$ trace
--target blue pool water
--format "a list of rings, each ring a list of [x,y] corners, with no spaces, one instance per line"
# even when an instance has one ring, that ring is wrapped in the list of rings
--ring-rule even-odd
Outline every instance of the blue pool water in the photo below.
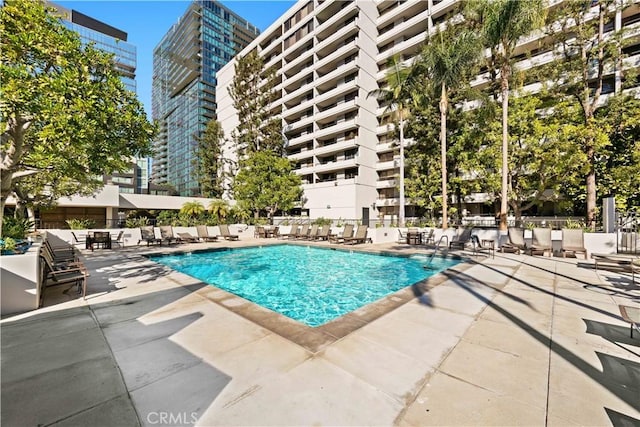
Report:
[[[420,256],[406,258],[292,245],[269,246],[150,257],[154,261],[213,285],[267,308],[313,327],[320,325],[431,276],[460,262],[449,258],[434,258],[428,270],[423,268],[427,258]]]

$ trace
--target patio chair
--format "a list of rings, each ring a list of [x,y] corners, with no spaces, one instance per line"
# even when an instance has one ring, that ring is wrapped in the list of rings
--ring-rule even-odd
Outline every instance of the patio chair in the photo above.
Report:
[[[95,231],[92,236],[87,237],[87,242],[92,252],[96,247],[104,249],[111,249],[111,234],[107,231]]]
[[[477,235],[471,235],[471,241],[473,245],[473,251],[475,255],[484,251],[488,252],[491,257],[495,259],[495,251],[494,240],[486,239],[481,240]]]
[[[58,246],[53,246],[49,239],[45,239],[43,242],[43,247],[51,254],[51,258],[55,261],[77,261],[78,259],[76,248],[70,245]]]
[[[315,239],[318,240],[325,240],[325,241],[329,239],[330,228],[332,228],[328,225],[325,225],[318,231]]]
[[[548,250],[550,258],[553,254],[551,232],[551,228],[534,228],[532,231],[533,239],[531,247],[529,248],[532,256],[535,253],[542,252],[543,257]]]
[[[586,249],[584,246],[584,235],[583,230],[579,229],[570,229],[562,228],[562,239],[561,252],[564,259],[568,253],[573,253],[577,258],[577,253],[584,253],[585,259],[589,257]]]
[[[310,224],[304,224],[301,228],[299,232],[295,237],[296,240],[301,239],[306,239],[308,235],[310,226],[308,225]]]
[[[624,321],[630,323],[630,337],[633,338],[633,330],[635,329],[640,333],[640,307],[636,307],[623,305],[619,305],[619,309],[622,317]]]
[[[86,243],[86,235],[82,236],[82,238],[78,238],[78,237],[75,232],[72,231],[71,233],[73,238],[74,238],[74,243],[77,244]]]
[[[122,230],[118,233],[117,237],[112,239],[111,241],[111,245],[113,248],[113,244],[116,244],[121,247],[124,247],[124,230]]]
[[[434,228],[424,232],[422,232],[422,244],[426,245],[431,244],[435,244],[435,232]]]
[[[267,237],[267,233],[264,226],[256,226],[254,234],[254,237],[259,238],[265,238]]]
[[[353,245],[353,244],[364,243],[368,241],[371,242],[371,238],[367,238],[368,226],[366,225],[359,225],[354,236],[349,238],[344,238],[343,243]]]
[[[152,226],[142,226],[144,227],[140,227],[141,237],[142,238],[138,241],[138,245],[140,242],[144,241],[148,244],[146,245],[148,246],[152,244],[161,244],[162,240],[156,237],[155,234],[154,227]]]
[[[332,236],[329,237],[329,241],[332,243],[343,243],[345,239],[347,239],[353,237],[353,234],[354,228],[353,224],[349,224],[345,225],[344,230],[341,236],[336,235]]]
[[[308,235],[304,237],[304,239],[309,240],[315,240],[317,236],[319,226],[317,224],[313,224],[310,229]]]
[[[449,244],[449,249],[456,248],[464,249],[465,245],[470,241],[471,237],[472,228],[468,227],[458,228],[456,234]]]
[[[205,225],[197,225],[196,227],[198,238],[206,242],[214,242],[218,240],[217,236],[213,236],[209,235],[207,226]]]
[[[159,226],[161,237],[160,245],[161,245],[163,244],[161,243],[166,241],[168,245],[179,242],[178,241],[178,240],[174,235],[172,226],[168,225],[168,226]]]
[[[239,236],[230,233],[228,224],[220,224],[219,227],[221,235],[225,240],[233,241],[235,240],[239,240]]]
[[[509,242],[504,243],[500,248],[501,252],[510,252],[519,254],[521,250],[523,253],[526,249],[526,245],[524,239],[524,229],[517,227],[508,227],[508,234]]]
[[[300,227],[296,225],[292,225],[290,230],[289,233],[282,233],[278,234],[277,238],[285,238],[289,239],[293,238],[295,239],[299,233]]]
[[[54,286],[65,285],[71,284],[76,286],[84,299],[86,295],[86,291],[88,272],[84,265],[80,262],[64,263],[55,263],[44,246],[40,252],[39,257],[41,261],[40,267],[41,287],[39,306],[43,305],[42,304],[46,288]]]
[[[199,238],[187,232],[179,232],[181,233],[177,233],[177,241],[181,243],[196,243],[200,242]]]
[[[399,235],[397,244],[398,243],[406,244],[407,242],[407,234],[406,230],[404,233],[399,227],[398,229],[398,233]]]

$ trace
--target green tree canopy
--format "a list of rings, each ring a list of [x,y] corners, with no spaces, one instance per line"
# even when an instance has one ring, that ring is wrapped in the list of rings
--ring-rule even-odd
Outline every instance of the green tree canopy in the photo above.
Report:
[[[283,155],[283,144],[280,119],[273,117],[268,108],[269,104],[275,99],[275,94],[273,89],[275,85],[275,73],[274,69],[265,70],[263,58],[254,50],[245,56],[236,58],[234,79],[230,87],[229,92],[238,115],[239,123],[232,136],[237,143],[240,157],[247,153],[263,150],[270,150],[280,155]]]
[[[220,124],[217,120],[212,119],[208,122],[204,131],[201,136],[196,138],[197,144],[194,159],[195,167],[194,169],[199,183],[201,196],[209,198],[214,198],[221,197],[223,193],[224,172],[223,168],[222,147],[222,143],[224,139],[224,133]]]
[[[45,201],[50,202],[61,196],[77,194],[91,194],[103,184],[94,177],[127,169],[134,155],[150,155],[150,145],[155,129],[147,120],[143,107],[134,93],[126,90],[114,65],[113,56],[97,49],[92,45],[83,46],[78,35],[67,28],[47,10],[42,0],[5,0],[0,12],[0,80],[3,84],[0,106],[0,122],[2,129],[0,152],[1,188],[1,221],[7,197],[14,193],[33,196],[45,195]],[[38,170],[35,175],[25,176],[25,171]]]
[[[303,193],[301,178],[293,172],[291,162],[287,159],[279,156],[271,151],[259,151],[250,154],[240,162],[242,167],[236,176],[233,190],[235,199],[243,206],[253,211],[257,215],[260,210],[266,210],[270,218],[278,210],[289,210],[293,208],[295,203],[301,199]]]
[[[190,202],[185,202],[180,210],[180,214],[190,217],[199,217],[205,212],[205,208],[203,204],[197,201]]]

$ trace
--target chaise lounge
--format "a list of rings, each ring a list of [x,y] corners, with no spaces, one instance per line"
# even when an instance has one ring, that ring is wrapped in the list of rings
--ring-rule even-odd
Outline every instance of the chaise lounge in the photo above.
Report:
[[[535,252],[536,253],[542,252],[543,257],[547,251],[550,257],[553,255],[552,243],[551,230],[550,228],[533,228],[532,233],[533,238],[531,247],[529,248],[532,256]]]
[[[367,238],[368,225],[358,225],[357,229],[354,237],[344,238],[343,243],[353,245],[353,244],[364,243],[368,241],[371,242],[371,238]]]
[[[154,244],[161,244],[162,240],[155,236],[154,226],[144,226],[140,228],[141,238],[138,242],[138,244],[143,241],[147,243],[147,246]]]
[[[522,252],[526,251],[526,244],[524,238],[524,230],[519,227],[508,227],[508,235],[509,241],[501,245],[500,251],[504,253],[506,252],[510,252],[518,254],[522,251]]]
[[[561,249],[563,258],[565,258],[568,253],[573,253],[577,258],[577,253],[583,253],[586,259],[588,258],[588,254],[586,249],[584,245],[584,235],[583,230],[579,229],[568,229],[564,228],[566,229],[562,229],[562,244]]]
[[[215,242],[219,239],[215,236],[209,235],[207,226],[205,225],[197,225],[196,228],[198,236],[198,238],[206,242]]]
[[[232,241],[239,240],[239,236],[237,235],[231,234],[229,230],[229,226],[226,224],[220,224],[219,227],[221,235],[220,236],[224,238],[226,240]]]

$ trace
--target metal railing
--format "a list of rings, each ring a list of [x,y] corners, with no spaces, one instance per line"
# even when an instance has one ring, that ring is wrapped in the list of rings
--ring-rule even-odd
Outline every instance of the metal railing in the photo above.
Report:
[[[616,215],[617,253],[640,254],[640,211],[630,211],[626,212],[617,212]]]

